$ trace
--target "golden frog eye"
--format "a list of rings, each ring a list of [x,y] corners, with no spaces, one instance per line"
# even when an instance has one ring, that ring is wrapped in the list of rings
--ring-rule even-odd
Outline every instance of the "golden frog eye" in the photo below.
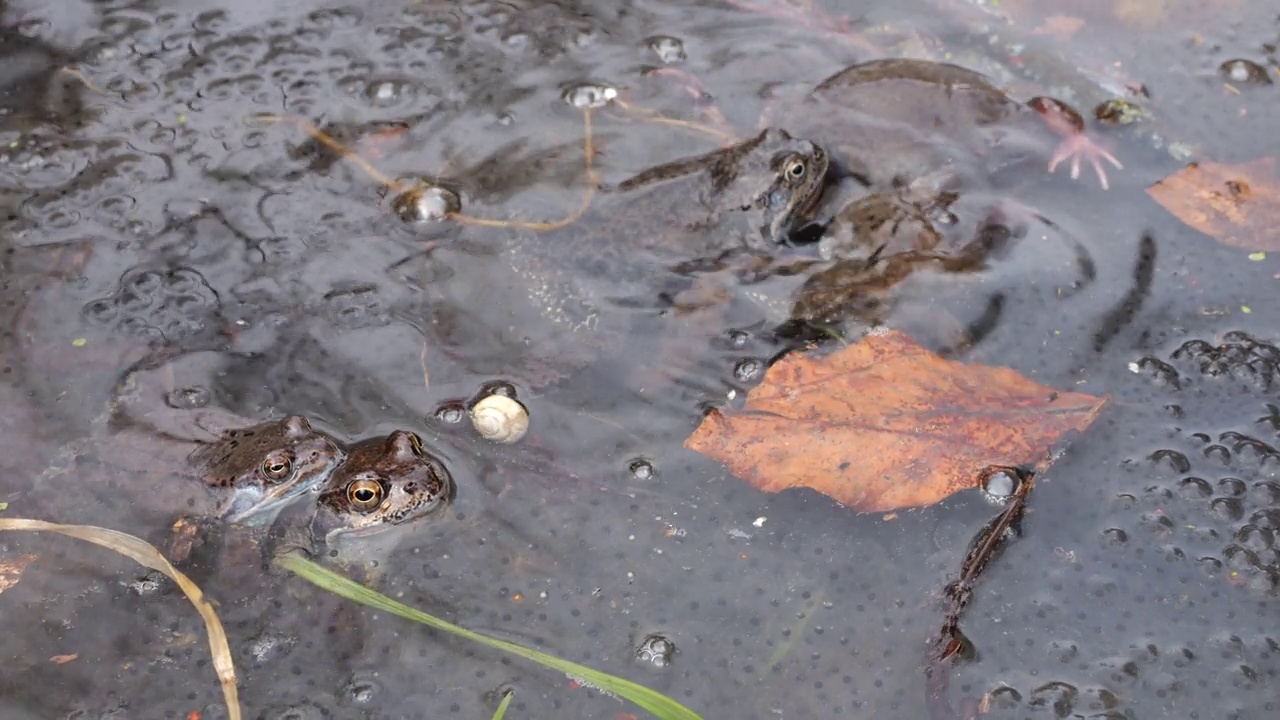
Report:
[[[788,180],[795,182],[803,179],[807,171],[807,165],[804,159],[796,157],[788,160],[785,167],[785,174]]]
[[[289,475],[293,466],[293,461],[291,457],[283,453],[279,453],[268,456],[263,462],[261,467],[261,471],[264,476],[271,480],[281,480]]]
[[[347,490],[348,499],[352,506],[361,511],[367,511],[377,507],[383,499],[384,491],[382,485],[375,480],[367,479],[358,479],[349,484]]]
[[[413,454],[419,457],[422,457],[424,453],[422,442],[419,436],[413,433],[410,433],[410,441]]]

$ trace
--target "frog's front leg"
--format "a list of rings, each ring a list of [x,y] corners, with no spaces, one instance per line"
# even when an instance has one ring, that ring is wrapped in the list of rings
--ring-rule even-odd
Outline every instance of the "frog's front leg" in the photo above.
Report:
[[[1103,160],[1110,162],[1116,169],[1123,169],[1122,163],[1107,150],[1086,135],[1082,117],[1077,111],[1058,100],[1041,96],[1028,101],[1029,106],[1039,114],[1046,126],[1064,138],[1050,159],[1048,169],[1052,174],[1061,163],[1071,160],[1071,179],[1078,179],[1082,159],[1087,160],[1093,168],[1103,189],[1109,189],[1109,183]]]

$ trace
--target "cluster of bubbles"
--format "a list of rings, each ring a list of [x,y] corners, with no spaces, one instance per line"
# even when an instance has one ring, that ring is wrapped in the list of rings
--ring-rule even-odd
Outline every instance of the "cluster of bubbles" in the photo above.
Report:
[[[677,651],[675,643],[663,634],[653,633],[644,637],[637,648],[635,653],[638,660],[660,667],[665,667],[670,665]]]

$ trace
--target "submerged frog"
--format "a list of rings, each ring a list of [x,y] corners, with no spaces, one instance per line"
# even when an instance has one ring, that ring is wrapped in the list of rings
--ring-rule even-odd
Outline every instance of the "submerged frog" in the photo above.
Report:
[[[1055,134],[1061,139],[1047,161],[1049,171],[1068,161],[1076,178],[1081,160],[1090,163],[1104,188],[1109,187],[1103,161],[1122,168],[1118,160],[1084,134],[1084,122],[1078,113],[1062,102],[1041,96],[1020,103],[996,88],[986,76],[956,65],[922,60],[893,58],[852,65],[819,83],[803,100],[766,114],[766,122],[823,143],[843,170],[863,179],[876,190],[908,183],[943,166],[952,166],[958,173],[984,176],[1024,154],[1046,155]]]
[[[529,384],[543,384],[588,363],[635,328],[636,312],[661,309],[664,294],[679,292],[685,279],[672,268],[686,261],[746,253],[769,253],[814,216],[828,168],[827,154],[821,147],[777,129],[767,129],[752,138],[720,150],[652,167],[621,183],[601,189],[582,218],[561,230],[545,233],[504,234],[485,256],[462,245],[436,251],[434,259],[447,269],[433,274],[423,286],[435,294],[436,326],[450,333],[500,333],[497,338],[475,337],[451,339],[449,344],[467,347],[467,362],[483,362],[486,340],[492,341],[502,372],[510,374],[512,347],[522,349],[526,367],[536,364],[550,371],[541,377],[522,377]]]
[[[1047,290],[1054,300],[1068,297],[1091,281],[1095,268],[1086,248],[1043,216],[1011,200],[981,192],[959,193],[948,187],[944,172],[922,178],[904,187],[865,194],[844,205],[826,228],[817,246],[820,260],[809,260],[805,279],[791,296],[788,331],[809,327],[845,329],[883,324],[914,325],[914,329],[947,346],[964,345],[964,325],[973,326],[1007,295]],[[977,298],[977,309],[964,309]]]

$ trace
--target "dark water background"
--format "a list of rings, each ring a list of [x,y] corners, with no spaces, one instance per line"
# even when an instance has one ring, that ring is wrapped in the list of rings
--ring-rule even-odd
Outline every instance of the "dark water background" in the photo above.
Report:
[[[657,389],[625,380],[617,360],[549,383],[512,340],[537,331],[475,325],[471,312],[504,268],[450,248],[459,231],[445,224],[406,225],[388,210],[376,181],[313,150],[296,126],[248,123],[257,112],[302,116],[320,125],[408,124],[392,142],[359,147],[388,175],[439,177],[458,188],[471,215],[554,219],[575,207],[583,187],[581,118],[561,94],[584,81],[626,88],[638,102],[690,117],[690,96],[645,71],[662,64],[650,38],[670,35],[731,125],[751,129],[774,86],[804,88],[874,53],[837,32],[723,2],[375,2],[351,5],[299,2],[16,2],[0,5],[0,302],[4,320],[0,497],[20,516],[24,494],[63,441],[93,432],[121,372],[156,338],[200,357],[174,368],[180,384],[209,387],[217,404],[251,418],[296,411],[352,441],[403,426],[418,431],[450,462],[459,483],[457,515],[411,533],[381,569],[384,592],[463,624],[658,688],[709,718],[927,717],[922,658],[941,621],[939,590],[959,566],[968,538],[996,510],[975,494],[889,519],[854,513],[810,491],[763,495],[680,446],[706,405],[744,387],[734,370],[775,350],[759,341],[720,342]],[[990,717],[1267,718],[1277,711],[1280,504],[1277,392],[1277,259],[1254,260],[1176,222],[1142,191],[1181,165],[1147,136],[1114,135],[1124,167],[1103,192],[1092,178],[1037,177],[1022,198],[1081,240],[1096,263],[1097,279],[1066,301],[1027,291],[965,360],[1008,366],[1052,387],[1113,396],[1112,406],[1036,485],[1022,534],[985,573],[961,625],[978,654],[954,671],[952,698],[993,695]],[[1086,109],[1080,77],[1145,84],[1160,137],[1196,146],[1198,157],[1233,163],[1276,153],[1274,85],[1225,82],[1218,66],[1239,57],[1272,69],[1280,23],[1265,2],[1153,4],[1163,22],[1115,22],[1100,3],[1081,8],[1086,25],[1067,43],[1034,33],[1036,8],[1011,3],[1020,25],[1004,26],[962,0],[826,6],[889,54],[946,56],[994,76],[1020,97],[1053,93]],[[566,678],[334,599],[299,581],[224,562],[204,572],[236,652],[247,718],[490,718],[501,688],[516,689],[511,718],[619,718],[632,709]],[[199,621],[171,586],[153,587],[127,562],[58,538],[2,538],[8,552],[42,556],[0,601],[1,715],[14,718],[224,717]],[[600,114],[594,122],[602,178],[616,182],[651,164],[714,148],[708,138]],[[530,437],[513,448],[483,443],[436,412],[494,380],[513,381],[534,418]],[[62,501],[78,517],[156,538],[164,530],[71,489]],[[680,650],[667,668],[637,661],[634,648],[648,633],[664,633]],[[620,355],[662,364],[666,348],[649,335],[633,337]],[[131,313],[123,296],[140,282],[152,288],[151,310]],[[1023,39],[1029,62],[1012,62],[1001,41]],[[1017,268],[1024,289],[1038,287],[1035,264]],[[150,493],[142,481],[114,484],[115,493]],[[452,304],[430,287],[469,293]],[[74,66],[96,89],[56,68]]]

